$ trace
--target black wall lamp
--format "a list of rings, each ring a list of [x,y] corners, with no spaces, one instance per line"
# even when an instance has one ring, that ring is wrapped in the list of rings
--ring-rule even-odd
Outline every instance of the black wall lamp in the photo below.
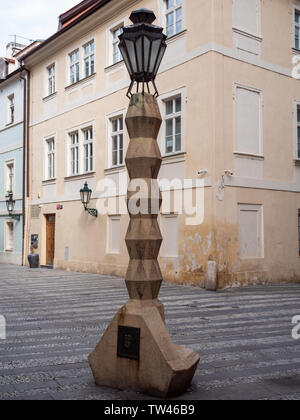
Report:
[[[6,204],[9,215],[9,217],[10,217],[15,220],[20,221],[20,215],[13,214],[15,206],[15,201],[13,198],[13,194],[14,193],[10,192],[7,197]]]
[[[87,211],[90,215],[94,217],[98,217],[98,212],[96,209],[92,209],[88,208],[88,205],[90,201],[92,193],[92,191],[93,190],[89,189],[87,181],[86,183],[85,181],[84,188],[80,190],[81,201],[84,207],[85,211]]]

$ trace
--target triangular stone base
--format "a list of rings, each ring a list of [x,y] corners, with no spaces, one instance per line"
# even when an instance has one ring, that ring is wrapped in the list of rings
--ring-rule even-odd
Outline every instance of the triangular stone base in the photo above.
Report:
[[[131,390],[158,397],[165,398],[182,394],[190,385],[200,359],[198,354],[192,350],[176,345],[172,342],[164,323],[164,312],[162,304],[158,300],[146,301],[130,300],[115,316],[98,345],[88,359],[97,385],[115,388],[122,390]],[[119,326],[132,327],[140,330],[140,345],[139,360],[134,360],[117,356],[118,338],[118,332]]]

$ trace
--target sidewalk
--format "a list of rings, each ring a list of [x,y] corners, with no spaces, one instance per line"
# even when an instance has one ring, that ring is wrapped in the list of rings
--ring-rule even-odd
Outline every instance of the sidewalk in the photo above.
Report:
[[[129,299],[124,280],[104,276],[39,269],[35,270],[19,267],[0,265],[0,314],[7,318],[7,340],[0,340],[0,399],[92,399],[105,400],[150,399],[140,394],[96,387],[87,362],[87,357],[101,337],[116,311]],[[197,288],[164,284],[159,297],[165,305],[167,326],[174,342],[193,348],[200,354],[201,360],[193,383],[187,393],[178,399],[194,400],[217,399],[300,399],[300,342],[292,338],[292,317],[300,314],[300,284],[249,287],[212,293]]]

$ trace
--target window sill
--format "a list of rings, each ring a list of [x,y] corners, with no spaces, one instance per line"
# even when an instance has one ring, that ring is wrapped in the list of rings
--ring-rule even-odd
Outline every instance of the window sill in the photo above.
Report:
[[[161,163],[166,164],[171,163],[184,162],[186,157],[186,153],[184,152],[179,152],[177,153],[164,155],[163,158],[162,156],[163,162]]]
[[[294,162],[295,166],[300,166],[300,159],[294,159]]]
[[[108,66],[104,69],[105,73],[108,73],[112,71],[122,67],[126,65],[125,64],[124,60],[122,60],[118,62]]]
[[[57,96],[57,92],[56,92],[52,93],[53,94],[47,96],[42,99],[43,102],[45,102],[49,101]]]
[[[44,185],[49,185],[56,184],[56,178],[51,179],[43,180],[42,183]]]
[[[84,179],[89,178],[93,178],[95,176],[95,172],[90,172],[82,174],[68,176],[64,177],[65,182],[69,182],[70,181]]]
[[[117,173],[122,171],[126,169],[126,165],[121,165],[117,166],[105,169],[104,171],[105,175],[108,175]]]
[[[300,49],[294,48],[292,48],[292,53],[296,55],[300,55]]]
[[[168,43],[166,44],[174,42],[179,38],[183,37],[187,32],[187,29],[185,29],[181,31],[176,34],[173,35],[167,38],[166,42]]]
[[[75,87],[80,86],[80,85],[85,83],[86,82],[95,78],[96,74],[97,73],[93,73],[93,74],[80,80],[79,81],[72,84],[66,87],[65,88],[66,91],[70,90]]]
[[[235,27],[233,27],[233,32],[245,36],[249,38],[251,38],[262,43],[263,39],[260,35],[256,35],[254,34],[243,30]]]
[[[263,160],[265,159],[263,155],[259,155],[247,153],[239,152],[234,152],[234,156],[249,159],[265,161]]]

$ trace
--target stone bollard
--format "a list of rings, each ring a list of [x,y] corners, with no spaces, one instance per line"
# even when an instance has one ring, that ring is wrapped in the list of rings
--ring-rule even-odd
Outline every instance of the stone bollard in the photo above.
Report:
[[[209,291],[216,291],[217,289],[217,265],[216,261],[214,261],[212,256],[210,256],[208,261],[207,264],[205,278],[205,289]]]

